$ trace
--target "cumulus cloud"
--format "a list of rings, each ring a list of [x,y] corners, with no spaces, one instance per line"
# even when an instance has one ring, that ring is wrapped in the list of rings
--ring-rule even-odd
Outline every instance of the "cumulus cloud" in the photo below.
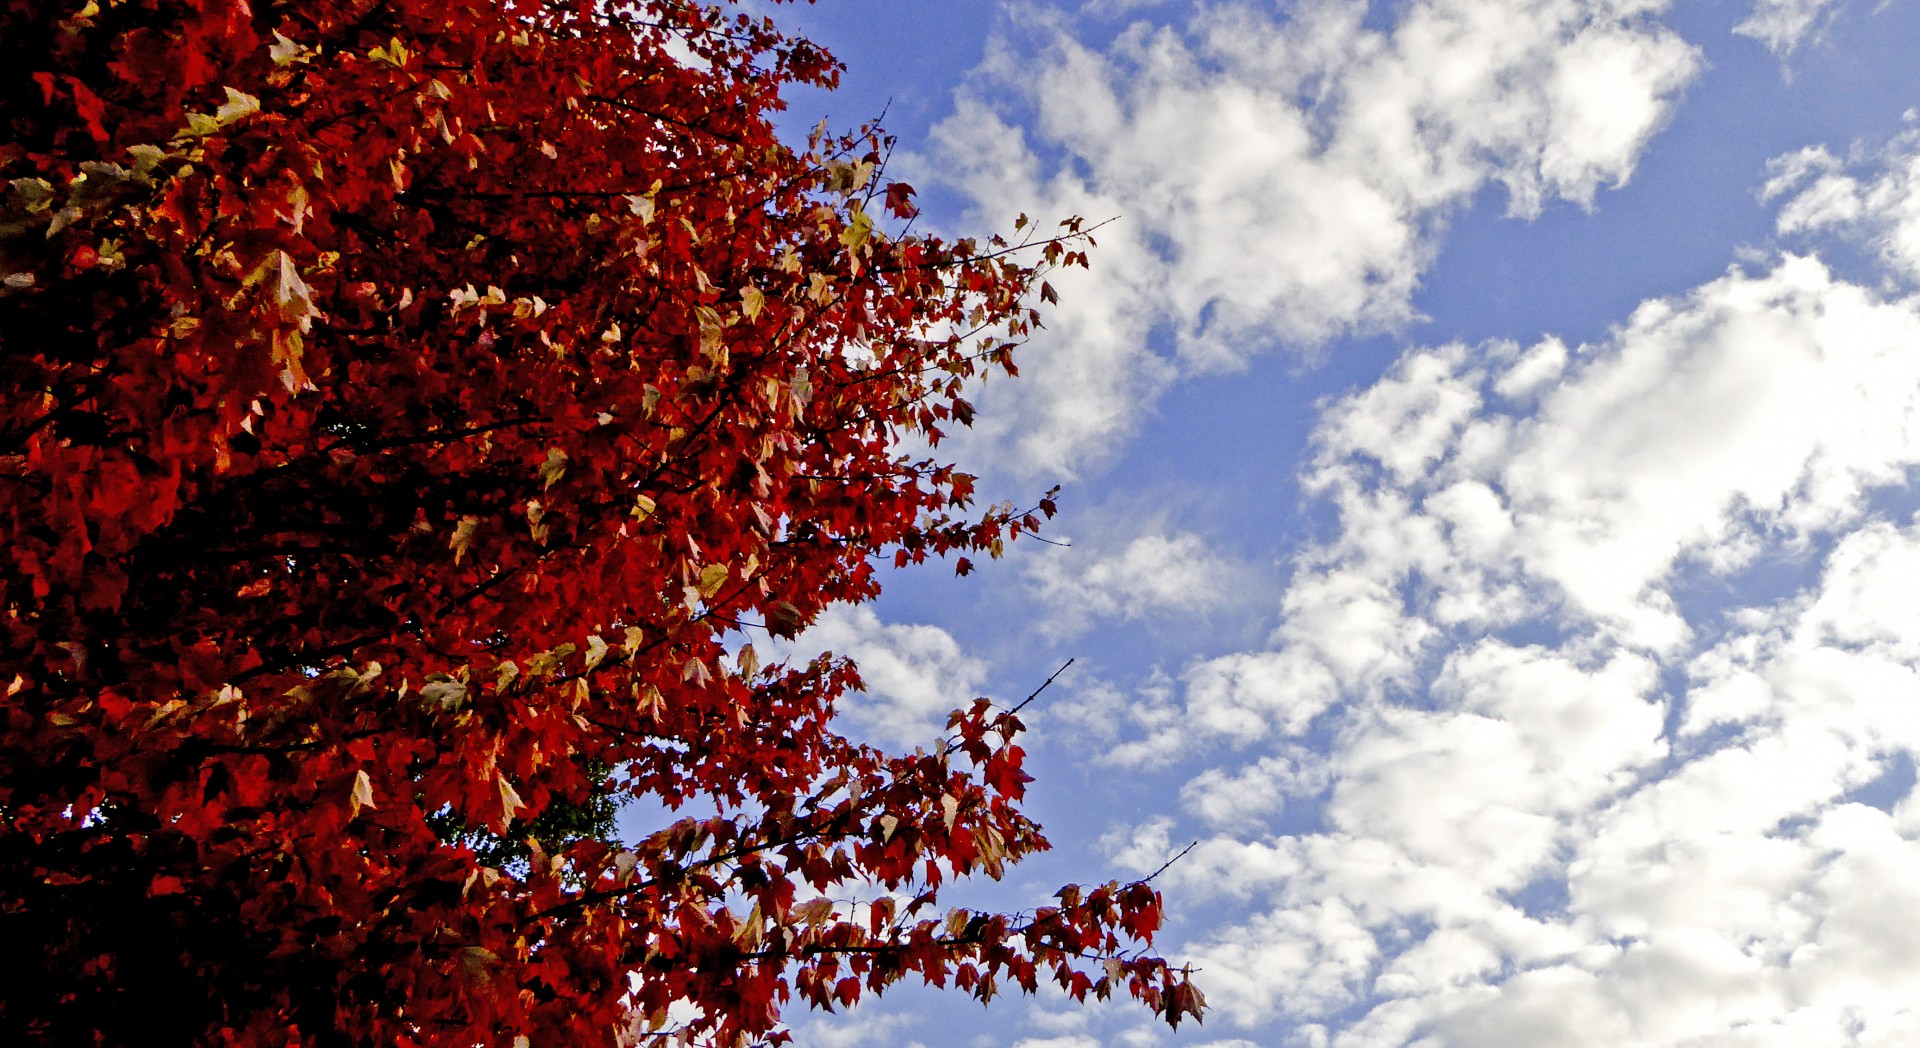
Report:
[[[1264,757],[1253,763],[1233,769],[1211,768],[1191,780],[1181,791],[1182,806],[1211,827],[1225,829],[1256,827],[1282,813],[1289,798],[1313,797],[1328,786],[1326,763],[1302,748],[1291,752]]]
[[[1338,697],[1338,685],[1327,667],[1299,648],[1274,652],[1243,652],[1201,661],[1186,668],[1177,680],[1161,671],[1130,687],[1092,674],[1078,674],[1065,682],[1068,695],[1049,714],[1077,728],[1079,741],[1101,764],[1157,769],[1221,743],[1241,747],[1268,738],[1275,728],[1297,735]]]
[[[1621,184],[1701,63],[1694,49],[1656,21],[1665,0],[1422,0],[1397,6],[1394,25],[1372,28],[1364,0],[1305,0],[1282,14],[1263,4],[1219,0],[1198,5],[1182,27],[1134,24],[1101,49],[1082,42],[1070,17],[1053,10],[1021,13],[935,134],[925,165],[997,221],[1003,208],[1121,220],[1102,229],[1092,272],[1060,274],[1063,303],[1050,315],[1051,334],[1025,358],[1023,382],[993,388],[972,441],[1010,454],[1009,465],[1050,473],[1068,471],[1123,433],[1166,383],[1183,374],[1233,367],[1275,345],[1311,346],[1336,335],[1395,328],[1413,318],[1412,296],[1438,245],[1447,217],[1490,185],[1504,186],[1511,214],[1531,217],[1554,199],[1588,207],[1601,189]]]
[[[1762,200],[1783,199],[1776,222],[1780,233],[1791,236],[1834,232],[1871,247],[1891,274],[1908,283],[1920,282],[1920,133],[1908,133],[1877,153],[1848,163],[1824,147],[1814,146],[1774,159],[1769,165],[1769,178],[1762,190]]]
[[[1311,484],[1341,507],[1349,528],[1331,562],[1368,569],[1315,572],[1307,585],[1369,594],[1377,621],[1366,660],[1349,656],[1347,665],[1405,660],[1433,625],[1505,626],[1542,612],[1543,600],[1645,651],[1672,650],[1691,634],[1663,581],[1688,558],[1725,573],[1742,567],[1766,541],[1829,529],[1857,515],[1863,491],[1902,480],[1915,446],[1916,404],[1903,394],[1920,376],[1920,362],[1907,350],[1920,330],[1912,308],[1840,280],[1813,257],[1788,256],[1766,274],[1731,273],[1683,298],[1645,303],[1607,344],[1586,347],[1550,391],[1515,402],[1498,393],[1508,377],[1462,346],[1415,352],[1381,384],[1330,411]],[[1429,590],[1435,612],[1411,627],[1399,621],[1397,587],[1417,573]],[[1517,370],[1566,351],[1552,341],[1526,352],[1491,346],[1491,355],[1518,354]]]
[[[1032,593],[1041,609],[1041,628],[1056,636],[1075,635],[1100,618],[1138,619],[1165,616],[1198,617],[1243,600],[1247,594],[1235,582],[1242,575],[1230,560],[1213,551],[1199,536],[1188,532],[1142,534],[1116,549],[1077,545],[1039,550],[1030,561],[1027,574]]]
[[[793,661],[806,661],[828,652],[854,661],[866,686],[864,692],[841,699],[836,726],[851,737],[891,747],[906,748],[929,745],[941,736],[949,712],[969,704],[983,689],[987,664],[963,651],[958,642],[942,628],[926,625],[885,623],[866,605],[835,605],[782,651]]]
[[[1340,515],[1337,535],[1302,554],[1269,649],[1201,661],[1165,684],[1168,721],[1220,743],[1181,793],[1182,806],[1208,837],[1165,877],[1171,891],[1237,914],[1189,945],[1221,1018],[1250,1027],[1281,1021],[1305,1043],[1364,1046],[1905,1044],[1920,1028],[1920,799],[1912,789],[1920,728],[1920,527],[1874,510],[1873,493],[1904,489],[1920,458],[1920,306],[1901,286],[1849,283],[1814,255],[1783,253],[1753,271],[1734,270],[1686,294],[1645,303],[1599,343],[1416,348],[1375,385],[1326,406],[1306,481]],[[1775,164],[1784,215],[1841,213],[1894,270],[1905,263],[1880,232],[1906,222],[1908,145],[1870,163],[1809,151]],[[1150,870],[1184,826],[1166,815],[1110,837],[1115,862]],[[1784,598],[1760,569],[1785,561],[1809,570]],[[1705,610],[1687,594],[1706,580],[1732,596],[1732,610]],[[1819,187],[1829,176],[1851,179],[1846,192]]]

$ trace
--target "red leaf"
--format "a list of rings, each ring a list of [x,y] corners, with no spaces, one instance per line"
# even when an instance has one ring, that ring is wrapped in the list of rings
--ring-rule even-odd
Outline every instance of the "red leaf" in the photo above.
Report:
[[[1041,929],[1017,914],[967,913],[951,928],[926,918],[957,871],[994,875],[1047,843],[1024,814],[1019,722],[985,699],[955,717],[952,750],[893,756],[846,741],[833,716],[861,679],[843,660],[761,666],[749,630],[794,638],[834,605],[874,599],[889,552],[896,568],[949,557],[962,576],[1039,522],[1009,509],[971,510],[977,482],[950,464],[901,458],[975,415],[961,393],[988,368],[1011,372],[1046,262],[1076,257],[1078,227],[1010,254],[874,225],[872,193],[898,226],[916,214],[913,187],[883,178],[891,143],[878,129],[783,143],[774,108],[796,83],[832,83],[839,67],[818,47],[675,0],[605,5],[422,0],[66,5],[0,0],[0,55],[38,88],[0,98],[16,229],[0,327],[0,427],[19,498],[0,499],[0,584],[10,604],[0,749],[9,755],[0,893],[37,934],[35,972],[7,999],[7,1021],[51,1043],[613,1044],[638,1026],[701,1043],[775,1042],[787,996],[843,1006],[914,977],[984,995],[1047,976],[1082,994],[1118,933],[1151,934],[1158,905],[1062,906]],[[613,813],[629,797],[656,811],[705,811],[635,841],[616,836]],[[892,892],[864,914],[813,898],[864,880]],[[1128,960],[1141,1000],[1157,1003],[1172,969],[1154,958]],[[851,343],[886,354],[880,367],[850,360]],[[121,991],[130,965],[144,981],[137,1001]]]

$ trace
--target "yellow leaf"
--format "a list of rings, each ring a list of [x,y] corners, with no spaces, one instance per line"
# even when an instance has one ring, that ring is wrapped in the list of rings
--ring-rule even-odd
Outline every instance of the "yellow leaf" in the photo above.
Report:
[[[269,46],[269,55],[274,64],[283,66],[296,61],[305,61],[301,46],[296,42],[276,30],[273,35],[275,42]]]
[[[862,210],[854,210],[847,226],[840,235],[840,243],[851,251],[857,251],[871,238],[873,223],[870,217]]]
[[[256,97],[237,90],[231,87],[224,87],[227,101],[217,108],[214,115],[216,121],[223,126],[238,120],[243,117],[260,111],[259,101]]]
[[[564,643],[550,650],[539,653],[529,659],[528,671],[535,676],[548,676],[578,650],[576,646],[570,643]]]
[[[410,59],[411,55],[403,43],[396,37],[391,39],[386,47],[376,46],[368,52],[368,57],[373,60],[384,62],[398,68],[404,68]]]
[[[375,806],[370,778],[365,768],[356,771],[349,802],[351,812],[356,815],[363,808],[371,808]]]
[[[749,952],[757,950],[762,940],[765,919],[760,903],[756,900],[748,917],[740,925],[732,938],[736,945]]]
[[[567,467],[568,457],[564,451],[558,448],[551,448],[547,454],[547,458],[539,468],[539,474],[543,482],[543,487],[548,488],[561,479]]]
[[[505,832],[505,823],[510,821],[526,808],[526,804],[504,776],[497,780],[498,791],[502,810],[500,825],[496,828],[496,832]]]
[[[436,705],[442,710],[450,712],[458,709],[468,696],[468,689],[464,683],[441,674],[434,674],[437,679],[423,685],[420,691],[422,701]]]
[[[56,191],[52,184],[43,178],[17,178],[8,183],[17,195],[21,197],[29,213],[39,213],[49,210]]]
[[[810,928],[819,926],[832,917],[834,912],[834,905],[831,900],[823,897],[816,897],[794,907],[792,913],[797,916]]]
[[[695,312],[700,334],[701,347],[711,358],[723,347],[724,323],[717,310],[709,306],[697,306]]]
[[[479,516],[467,515],[462,517],[456,525],[449,544],[455,555],[455,565],[459,564],[465,553],[470,546],[472,538],[480,521]]]

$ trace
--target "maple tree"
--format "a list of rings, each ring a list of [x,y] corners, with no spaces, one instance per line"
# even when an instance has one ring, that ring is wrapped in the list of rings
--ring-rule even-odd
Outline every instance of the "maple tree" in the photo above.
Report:
[[[1129,993],[1175,1024],[1202,1006],[1185,973],[1147,952],[1162,903],[1149,883],[1064,888],[1048,905],[1011,914],[942,908],[940,888],[1046,846],[1024,815],[1019,715],[983,700],[953,715],[948,738],[909,755],[887,754],[834,733],[834,703],[860,683],[845,661],[761,665],[754,636],[792,637],[830,604],[875,596],[876,565],[994,554],[1053,508],[973,507],[971,476],[902,449],[970,421],[965,383],[1010,363],[1048,265],[1085,264],[1078,224],[1013,245],[912,235],[912,189],[882,177],[887,141],[876,127],[784,146],[769,121],[788,85],[834,83],[834,59],[760,18],[675,0],[0,0],[0,587],[0,940],[35,959],[0,985],[0,1028],[9,1043],[532,1044],[780,1042],[783,1005],[835,1008],[910,977],[984,998],[1053,979],[1075,998]],[[637,839],[617,840],[612,812],[636,798],[663,815]]]

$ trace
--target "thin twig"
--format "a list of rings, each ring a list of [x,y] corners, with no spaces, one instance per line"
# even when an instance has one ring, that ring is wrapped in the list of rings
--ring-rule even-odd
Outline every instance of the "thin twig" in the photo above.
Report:
[[[1027,697],[1009,711],[1009,714],[1016,714],[1032,702],[1043,692],[1063,673],[1074,664],[1075,659],[1070,658]]]
[[[1149,883],[1197,847],[1199,842],[1195,840],[1169,859],[1151,874],[1137,883]]]

